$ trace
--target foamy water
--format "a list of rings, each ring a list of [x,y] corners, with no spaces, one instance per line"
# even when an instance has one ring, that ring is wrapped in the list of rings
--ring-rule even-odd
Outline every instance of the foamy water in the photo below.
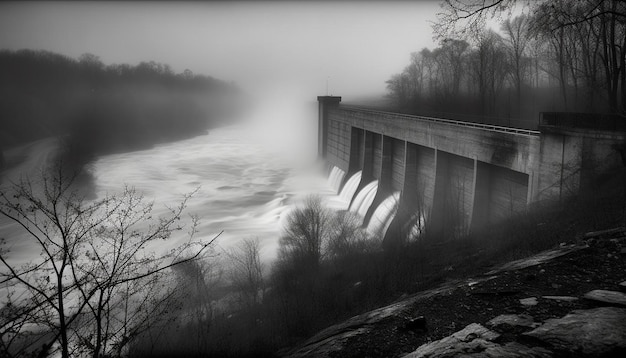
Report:
[[[212,130],[208,134],[181,141],[159,145],[147,150],[108,155],[99,158],[88,167],[94,178],[94,190],[97,198],[122,192],[125,185],[136,188],[149,201],[154,201],[153,217],[166,214],[169,207],[177,206],[185,194],[198,190],[188,202],[186,213],[199,216],[200,221],[195,240],[208,241],[223,231],[215,246],[216,250],[227,249],[247,238],[259,238],[262,260],[271,261],[276,255],[283,220],[289,211],[310,193],[329,195],[334,193],[327,181],[316,166],[317,116],[315,103],[306,104],[281,101],[280,103],[266,102],[256,110],[251,119],[238,124]],[[55,140],[46,140],[25,146],[8,155],[8,159],[22,163],[3,173],[6,182],[22,175],[36,176],[55,146]],[[40,248],[33,244],[18,226],[0,218],[0,237],[6,238],[11,252],[6,256],[14,263],[27,262],[38,255]],[[185,232],[179,232],[169,241],[160,243],[155,249],[165,251],[180,244],[186,239]]]
[[[149,201],[154,201],[153,216],[166,215],[169,207],[177,206],[185,195],[196,191],[188,203],[186,214],[196,215],[200,220],[195,239],[206,242],[222,232],[214,247],[217,252],[231,248],[245,239],[256,238],[260,241],[262,261],[271,262],[276,256],[280,236],[287,213],[301,203],[306,196],[313,193],[323,196],[328,207],[335,210],[350,210],[364,216],[376,193],[376,181],[356,193],[356,189],[361,177],[360,171],[347,179],[343,171],[333,168],[328,179],[323,176],[316,161],[317,145],[317,111],[315,103],[304,104],[296,102],[284,101],[280,97],[278,102],[264,102],[249,120],[238,124],[212,130],[208,134],[181,141],[159,145],[146,150],[102,156],[89,165],[88,169],[93,176],[95,197],[99,198],[122,192],[125,186],[135,187]],[[21,176],[37,176],[56,147],[56,142],[50,139],[36,142],[7,153],[7,160],[21,163],[2,173],[4,181],[15,180]],[[6,257],[15,264],[28,262],[42,250],[15,224],[0,217],[0,237],[6,238],[11,251]],[[385,204],[374,216],[376,232],[384,231],[394,214],[397,198]],[[182,244],[187,238],[184,231],[175,233],[172,239],[150,248],[163,252]],[[343,180],[347,181],[339,194],[339,186]]]
[[[310,192],[324,190],[327,186],[325,178],[314,174],[313,162],[309,163],[310,168],[290,166],[288,161],[277,157],[276,151],[264,149],[253,136],[254,132],[246,125],[237,125],[211,131],[208,135],[160,146],[151,150],[107,156],[99,159],[93,165],[92,172],[97,179],[96,194],[100,198],[109,193],[118,192],[125,184],[137,188],[148,198],[155,201],[155,214],[166,214],[166,209],[163,204],[174,205],[179,202],[184,194],[198,190],[188,203],[187,213],[196,215],[201,219],[196,239],[207,240],[224,231],[217,243],[222,248],[228,248],[247,238],[258,238],[261,243],[261,252],[263,260],[271,260],[275,255],[282,226],[281,222],[288,210]],[[170,245],[176,245],[176,240],[172,240]]]

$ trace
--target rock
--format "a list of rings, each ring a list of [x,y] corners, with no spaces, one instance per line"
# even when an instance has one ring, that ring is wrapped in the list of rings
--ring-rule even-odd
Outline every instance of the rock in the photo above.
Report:
[[[552,357],[552,352],[546,349],[538,347],[528,347],[516,342],[511,342],[504,345],[495,345],[486,349],[484,352],[479,352],[475,354],[467,355],[471,357],[475,356],[476,358],[480,357],[507,358],[521,358],[525,357],[534,358],[547,358]],[[465,354],[461,355],[465,357]]]
[[[497,339],[500,335],[477,323],[472,323],[460,331],[436,341],[422,345],[415,351],[405,356],[406,358],[423,357],[436,357],[451,356],[456,353],[460,354],[464,352],[475,351],[479,349],[485,350],[489,346],[495,345],[488,343]]]
[[[542,296],[542,298],[547,299],[560,301],[571,302],[577,301],[578,299],[577,297],[567,296]]]
[[[530,267],[544,264],[564,255],[586,248],[585,246],[575,245],[566,245],[568,246],[542,252],[528,258],[523,259],[510,262],[486,273],[486,275],[494,275],[502,272],[518,270]],[[545,269],[541,269],[538,273],[545,273]]]
[[[519,299],[520,303],[525,306],[534,306],[538,304],[537,298],[535,297],[528,297],[530,298]]]
[[[594,290],[585,294],[584,297],[587,299],[598,302],[611,305],[615,305],[626,306],[626,293],[616,291],[602,290]]]
[[[600,231],[590,232],[586,233],[584,236],[585,239],[595,238],[601,236],[620,234],[626,232],[626,228],[622,227],[618,227],[618,228],[609,229]]]
[[[458,357],[503,357],[512,358],[531,357],[544,358],[551,357],[551,352],[542,348],[531,348],[515,342],[508,343],[504,345],[500,345],[494,342],[500,335],[476,323],[472,323],[462,330],[440,340],[425,344],[421,346],[415,351],[404,356],[404,358],[411,358],[426,357],[431,358]]]
[[[616,356],[626,350],[626,309],[611,307],[603,307],[587,310],[576,310],[559,319],[549,319],[541,326],[530,332],[524,334],[538,339],[550,345],[560,351],[567,352],[567,356],[572,355],[579,356],[583,354],[587,356]]]
[[[534,321],[533,317],[529,316],[530,315],[503,314],[492,319],[486,324],[493,328],[514,328],[518,327],[525,328],[535,328],[540,325]]]

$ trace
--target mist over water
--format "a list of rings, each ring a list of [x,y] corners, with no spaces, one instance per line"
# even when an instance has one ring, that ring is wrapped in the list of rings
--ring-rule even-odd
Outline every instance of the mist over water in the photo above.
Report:
[[[316,102],[302,102],[277,96],[264,99],[253,112],[248,120],[238,124],[212,130],[209,134],[182,141],[161,145],[149,150],[105,156],[93,163],[92,173],[96,179],[96,195],[100,197],[120,189],[125,184],[135,187],[147,197],[158,203],[155,214],[166,213],[162,204],[174,205],[181,200],[182,195],[199,189],[189,202],[187,213],[196,215],[201,219],[196,239],[209,239],[223,231],[217,243],[217,249],[227,249],[247,238],[259,238],[261,245],[261,258],[267,262],[275,257],[283,219],[288,211],[310,193],[328,190],[326,179],[316,170],[317,120]]]
[[[101,156],[87,167],[94,179],[93,188],[96,198],[121,192],[125,185],[135,188],[154,204],[153,216],[165,215],[168,211],[167,206],[173,207],[179,204],[184,195],[198,189],[189,202],[186,213],[199,216],[200,222],[195,239],[209,240],[223,231],[215,247],[218,253],[235,245],[245,238],[259,238],[261,245],[261,259],[266,262],[271,261],[276,255],[283,220],[289,210],[302,201],[306,195],[313,193],[328,195],[333,193],[316,162],[317,142],[317,106],[315,102],[308,102],[276,96],[264,99],[251,114],[249,119],[240,123],[212,130],[208,134],[181,141],[158,145],[152,149]],[[22,174],[34,175],[54,148],[54,141],[50,140],[23,147],[20,154],[25,162],[4,174],[14,178]],[[24,262],[38,253],[37,249],[24,244],[27,239],[19,233],[17,226],[3,219],[0,226],[0,235],[12,243],[12,259]],[[172,240],[159,243],[156,251],[169,250],[186,238],[184,231],[176,234]]]

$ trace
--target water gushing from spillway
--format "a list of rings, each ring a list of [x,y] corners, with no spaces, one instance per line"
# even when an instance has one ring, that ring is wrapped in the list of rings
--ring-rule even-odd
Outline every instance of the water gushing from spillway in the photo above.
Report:
[[[359,171],[350,177],[344,186],[340,194],[339,195],[340,199],[346,202],[346,210],[355,194],[362,177],[362,171]]]
[[[339,168],[335,166],[334,165],[330,173],[328,182],[329,182],[330,187],[336,192],[338,192],[342,182],[345,175],[345,172]]]
[[[368,233],[372,236],[379,237],[383,237],[389,227],[397,212],[400,195],[400,191],[397,191],[383,200],[373,213],[367,228]]]
[[[425,217],[419,212],[414,214],[411,218],[409,222],[408,240],[410,241],[419,240],[424,233],[425,229]]]
[[[350,206],[350,211],[358,214],[364,218],[376,195],[378,187],[378,182],[379,181],[375,180],[366,185],[357,195],[354,200]]]

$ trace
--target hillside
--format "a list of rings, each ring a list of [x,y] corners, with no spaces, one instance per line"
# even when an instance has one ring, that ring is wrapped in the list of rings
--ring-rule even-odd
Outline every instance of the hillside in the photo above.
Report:
[[[290,357],[402,357],[413,351],[408,357],[498,356],[522,357],[527,356],[546,357],[579,356],[621,356],[626,350],[626,294],[613,292],[620,302],[602,302],[589,293],[595,290],[625,291],[626,279],[626,229],[622,228],[587,233],[579,238],[572,237],[569,243],[563,243],[557,248],[485,271],[481,274],[452,279],[436,288],[405,297],[390,305],[352,318],[324,330],[284,355]]]

